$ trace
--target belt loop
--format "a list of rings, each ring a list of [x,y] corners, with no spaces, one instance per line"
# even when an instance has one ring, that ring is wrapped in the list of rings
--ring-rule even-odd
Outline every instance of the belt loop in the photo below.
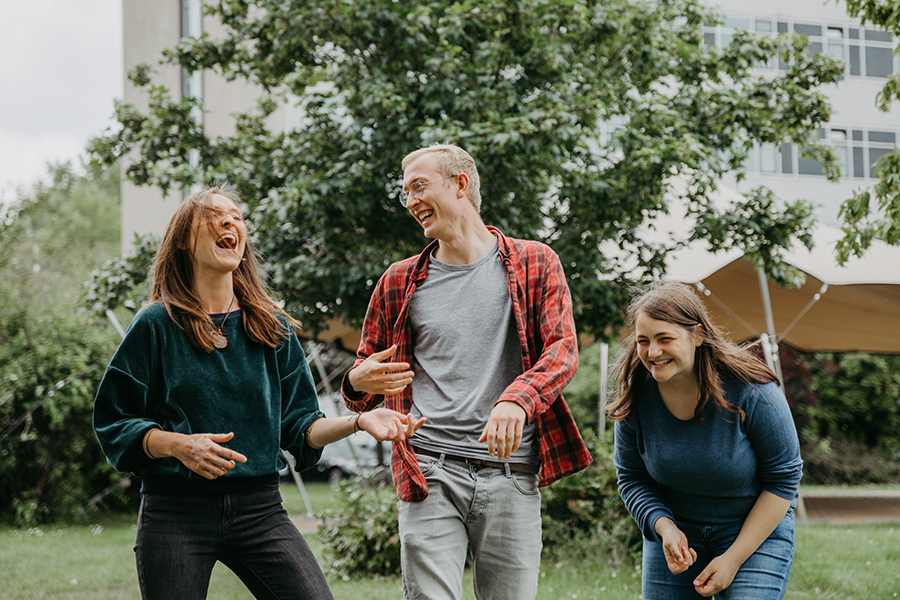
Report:
[[[509,479],[511,478],[511,474],[510,465],[508,462],[504,462],[503,464],[506,478]]]
[[[446,455],[443,451],[440,455],[437,466],[438,469],[442,469]]]

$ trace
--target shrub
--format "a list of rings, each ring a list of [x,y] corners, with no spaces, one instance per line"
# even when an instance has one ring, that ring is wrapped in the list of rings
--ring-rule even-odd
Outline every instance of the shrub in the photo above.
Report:
[[[612,562],[620,563],[640,550],[641,534],[626,508],[617,490],[615,467],[613,461],[613,432],[609,428],[601,439],[590,434],[585,438],[594,460],[588,468],[558,481],[542,490],[544,554],[551,558],[585,558],[592,555],[608,553]]]
[[[104,499],[104,506],[122,508],[137,499],[137,494],[112,485],[123,477],[107,465],[90,427],[94,393],[118,338],[107,322],[97,323],[76,310],[80,286],[94,265],[118,250],[118,168],[78,175],[69,164],[51,168],[52,184],[40,184],[14,202],[0,221],[0,520],[23,526],[73,518],[81,505],[107,488],[114,491]]]
[[[386,576],[400,575],[400,543],[396,494],[394,487],[377,483],[374,475],[340,482],[335,487],[338,498],[334,508],[317,513],[317,517],[324,519],[326,525],[318,534],[323,544],[324,571],[327,575],[339,577],[346,580],[357,577]]]
[[[809,432],[816,439],[838,435],[871,448],[878,447],[893,454],[900,450],[900,440],[897,435],[900,425],[900,357],[857,353],[840,354],[817,354],[812,368],[814,376],[812,390],[818,397],[818,406],[811,410]]]
[[[880,448],[871,448],[864,444],[850,439],[839,434],[826,438],[822,438],[801,448],[804,462],[803,484],[834,485],[900,484],[900,458]]]
[[[551,560],[609,556],[611,561],[618,564],[639,551],[641,536],[618,494],[613,456],[612,432],[608,431],[602,440],[592,436],[586,439],[595,461],[590,467],[542,489],[543,540],[545,557]],[[360,479],[342,481],[336,485],[337,502],[334,507],[316,515],[325,520],[325,527],[318,533],[323,545],[324,570],[326,574],[347,579],[363,576],[395,576],[400,574],[400,543],[395,488],[380,484],[371,475]]]

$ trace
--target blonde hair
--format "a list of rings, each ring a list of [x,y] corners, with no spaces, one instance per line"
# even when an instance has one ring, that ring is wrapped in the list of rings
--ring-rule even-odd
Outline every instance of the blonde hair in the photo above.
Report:
[[[437,171],[443,176],[450,177],[463,173],[467,175],[469,182],[467,196],[477,211],[480,213],[481,203],[480,180],[476,165],[472,156],[460,147],[453,145],[445,144],[443,145],[434,145],[416,150],[407,155],[402,161],[401,167],[404,171],[411,162],[426,154],[434,153]]]

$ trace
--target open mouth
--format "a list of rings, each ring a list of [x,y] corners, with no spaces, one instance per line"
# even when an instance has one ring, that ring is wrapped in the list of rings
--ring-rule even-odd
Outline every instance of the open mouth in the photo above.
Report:
[[[417,219],[422,223],[423,223],[429,218],[433,215],[433,210],[426,210],[424,211],[423,211],[417,215]]]
[[[654,366],[659,367],[665,366],[672,362],[673,359],[667,359],[663,360],[655,361],[650,361]]]
[[[237,246],[238,242],[238,238],[235,234],[230,232],[226,232],[221,235],[215,242],[218,247],[223,249],[230,250],[234,250]]]

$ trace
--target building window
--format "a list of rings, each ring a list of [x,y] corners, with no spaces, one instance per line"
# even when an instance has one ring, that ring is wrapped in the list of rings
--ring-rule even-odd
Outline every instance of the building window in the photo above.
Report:
[[[873,178],[878,161],[884,156],[894,151],[898,135],[897,131],[853,130],[836,127],[817,131],[822,142],[831,146],[836,156],[841,176],[864,179]],[[820,162],[803,157],[795,144],[786,143],[779,144],[760,144],[751,151],[743,167],[746,173],[801,175],[808,176],[824,176],[823,166]]]
[[[852,76],[878,78],[886,78],[896,71],[893,52],[893,39],[890,32],[852,27],[839,24],[779,21],[774,24],[778,34],[791,31],[809,38],[805,52],[810,55],[824,53],[836,59],[846,62],[848,74]],[[730,43],[736,31],[751,31],[751,18],[728,16],[719,25],[707,23],[703,26],[705,44],[723,46]],[[753,31],[765,35],[773,32],[773,22],[765,19],[752,20]],[[779,57],[768,64],[759,64],[757,68],[787,70],[791,65]]]

